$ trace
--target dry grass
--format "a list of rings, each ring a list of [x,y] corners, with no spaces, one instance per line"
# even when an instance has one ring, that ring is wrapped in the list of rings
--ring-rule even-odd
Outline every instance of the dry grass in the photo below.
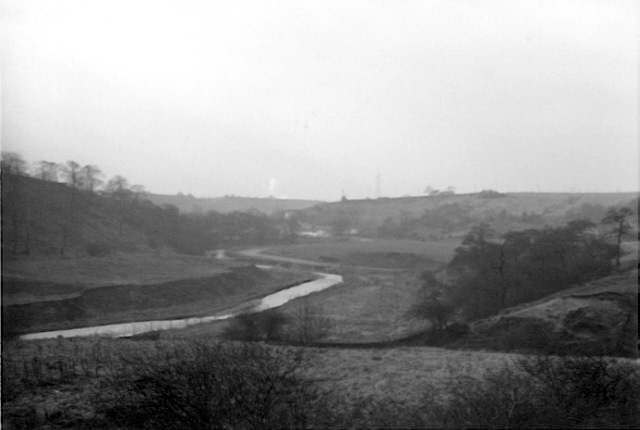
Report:
[[[288,303],[278,309],[282,312],[294,317],[304,302],[322,310],[323,316],[329,319],[332,326],[328,336],[324,340],[328,342],[374,342],[391,340],[404,337],[428,327],[427,322],[407,317],[407,312],[415,301],[415,296],[421,285],[416,272],[392,273],[382,271],[348,270],[344,269],[341,274],[345,282],[331,288]]]
[[[81,284],[89,287],[111,285],[134,284],[142,285],[172,280],[208,276],[225,272],[231,267],[236,267],[240,264],[231,261],[169,253],[122,253],[101,258],[91,257],[65,258],[55,257],[36,257],[13,259],[4,259],[2,270],[4,276],[25,279],[40,279],[52,282],[66,284]]]
[[[64,339],[30,342],[9,342],[3,346],[3,368],[7,376],[3,381],[3,413],[31,409],[41,423],[47,423],[47,417],[63,416],[71,421],[75,418],[90,419],[94,412],[88,392],[95,390],[97,379],[122,366],[122,358],[137,351],[153,352],[162,345],[155,342],[95,338],[97,339]],[[518,356],[494,353],[454,351],[435,348],[359,349],[335,349],[307,348],[303,376],[317,382],[320,387],[340,395],[348,402],[341,406],[348,408],[350,402],[391,399],[404,405],[418,405],[426,389],[445,387],[451,382],[480,377],[487,370],[501,368]],[[59,371],[61,365],[65,372]]]
[[[332,404],[328,413],[346,417],[339,427],[356,423],[365,428],[370,422],[356,413],[364,407],[367,413],[373,413],[375,427],[387,428],[397,419],[406,419],[402,411],[426,412],[435,403],[446,405],[455,393],[452,388],[464,390],[481,387],[486,375],[514,368],[523,355],[476,351],[449,350],[429,347],[403,347],[382,349],[305,348],[305,361],[301,376],[314,382],[320,388],[338,396],[338,402]],[[164,346],[175,344],[165,342],[97,339],[62,339],[32,342],[10,342],[3,344],[3,410],[4,416],[32,418],[33,427],[49,428],[58,426],[77,427],[80,422],[89,428],[96,411],[91,394],[102,389],[97,387],[99,379],[117,372],[125,362],[122,358],[134,353],[145,352],[151,357]],[[513,389],[517,379],[504,379],[503,391]],[[634,361],[619,359],[620,363],[634,365]],[[195,340],[206,341],[207,336],[198,336]],[[293,347],[283,348],[292,352],[300,349]],[[63,363],[64,373],[60,371],[59,363]],[[484,397],[476,399],[483,406]],[[419,428],[426,428],[421,420]],[[426,394],[430,403],[424,403]],[[382,418],[393,421],[375,421]],[[458,411],[449,411],[455,416]],[[474,391],[468,391],[473,398]]]
[[[431,260],[437,263],[444,263],[450,260],[454,253],[455,248],[460,245],[460,239],[454,239],[432,242],[427,242],[407,240],[394,240],[374,239],[365,241],[359,240],[338,240],[313,242],[270,248],[267,253],[281,256],[298,258],[315,261],[323,261],[343,263],[348,265],[351,259],[368,254],[372,256],[371,261],[365,266],[376,266],[375,254],[412,254],[423,258],[426,265]]]
[[[344,282],[333,287],[290,302],[278,308],[279,312],[294,318],[305,303],[322,310],[322,316],[330,320],[331,328],[327,337],[322,341],[336,343],[362,343],[388,341],[405,337],[428,328],[429,322],[410,317],[406,314],[415,301],[416,295],[421,286],[418,272],[394,272],[346,268],[335,271],[343,276]],[[175,339],[194,338],[202,336],[220,336],[225,330],[229,322],[221,321],[176,330],[171,330],[160,333],[162,339]]]
[[[9,305],[54,300],[68,299],[77,296],[86,288],[120,285],[148,285],[182,279],[198,278],[225,273],[242,264],[231,260],[218,260],[211,258],[188,256],[170,253],[147,254],[143,253],[123,253],[101,258],[89,257],[68,258],[52,257],[35,257],[14,259],[8,258],[3,259],[2,270],[3,280],[2,297],[3,305]],[[22,282],[14,284],[10,279],[15,279]]]
[[[473,351],[457,351],[426,347],[403,347],[384,349],[365,349],[309,348],[309,367],[306,372],[309,377],[319,380],[327,387],[331,387],[353,399],[371,397],[379,400],[390,398],[403,404],[418,403],[425,389],[432,387],[444,387],[453,380],[463,380],[469,378],[479,378],[485,371],[500,369],[520,356],[515,354],[496,353]]]

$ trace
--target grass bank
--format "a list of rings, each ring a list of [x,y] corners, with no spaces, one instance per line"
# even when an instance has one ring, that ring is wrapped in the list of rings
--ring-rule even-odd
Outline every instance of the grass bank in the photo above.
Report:
[[[248,301],[308,280],[316,278],[308,273],[277,270],[264,271],[252,266],[227,267],[224,272],[209,276],[176,280],[155,284],[138,285],[134,284],[86,288],[73,297],[3,306],[2,318],[3,322],[3,336],[7,337],[23,333],[127,322],[209,315],[241,304]],[[46,283],[41,289],[51,287],[51,283]]]

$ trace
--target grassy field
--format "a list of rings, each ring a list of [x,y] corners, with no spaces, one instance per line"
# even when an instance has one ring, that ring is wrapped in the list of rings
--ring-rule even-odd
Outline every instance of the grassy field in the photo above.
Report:
[[[6,376],[3,380],[3,415],[11,415],[20,410],[30,410],[41,420],[62,415],[71,420],[90,417],[94,412],[90,393],[98,388],[97,382],[100,377],[118,368],[122,357],[137,351],[154,351],[157,342],[97,338],[93,339],[65,339],[30,342],[13,341],[3,344],[3,372]],[[499,368],[512,359],[511,355],[479,352],[451,351],[435,348],[407,348],[376,350],[333,349],[307,348],[304,372],[304,377],[319,381],[319,387],[340,393],[355,403],[359,399],[392,399],[399,402],[418,402],[427,387],[447,385],[451,380],[476,377],[485,370]]]
[[[172,253],[120,253],[100,258],[94,257],[62,258],[56,257],[4,258],[2,266],[3,277],[30,280],[37,280],[69,286],[60,293],[65,294],[72,291],[71,287],[81,288],[128,284],[145,285],[180,279],[210,276],[223,273],[234,267],[238,267],[239,263],[228,260],[220,260],[211,258],[183,255]],[[27,293],[36,295],[50,295],[53,291],[32,289]],[[21,290],[12,290],[9,285],[8,289],[3,288],[3,295],[9,296],[21,293]]]
[[[344,282],[333,287],[287,303],[278,308],[278,312],[287,316],[295,322],[304,306],[310,306],[323,318],[328,319],[330,328],[327,335],[321,341],[335,343],[358,343],[383,342],[400,339],[422,331],[429,328],[429,322],[408,316],[408,311],[415,302],[416,295],[421,286],[418,272],[391,272],[382,270],[343,268],[330,270],[343,276]],[[229,325],[229,321],[220,321],[176,330],[169,330],[160,333],[160,339],[190,339],[206,336],[221,336]]]
[[[460,239],[450,239],[441,241],[427,242],[406,240],[363,239],[346,238],[320,241],[313,241],[297,244],[270,248],[266,253],[288,257],[292,257],[322,262],[328,262],[354,266],[407,269],[427,269],[439,264],[448,262],[452,257],[456,247],[460,246]]]
[[[345,270],[340,271],[345,283],[332,288],[286,304],[279,309],[284,313],[293,317],[300,312],[300,308],[307,304],[320,310],[323,316],[331,321],[331,329],[325,341],[332,342],[377,342],[398,339],[428,328],[429,324],[425,321],[409,317],[407,313],[415,301],[416,295],[421,286],[418,274],[413,272],[401,273],[388,273],[371,270]]]

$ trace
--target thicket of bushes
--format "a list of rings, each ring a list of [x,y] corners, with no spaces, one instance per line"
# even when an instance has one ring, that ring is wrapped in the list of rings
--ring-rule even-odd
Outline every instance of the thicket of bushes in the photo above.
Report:
[[[121,370],[103,380],[103,385],[96,391],[94,401],[99,413],[118,427],[151,428],[306,428],[313,417],[314,400],[320,395],[313,384],[300,375],[303,362],[301,351],[272,348],[254,344],[222,344],[191,342],[162,346],[152,352],[136,354],[126,359]]]
[[[323,311],[320,307],[312,305],[307,299],[301,301],[298,308],[292,314],[284,314],[279,310],[273,309],[260,312],[240,314],[232,319],[224,334],[227,339],[243,341],[281,341],[293,344],[309,345],[318,342],[327,336],[332,326],[331,321],[325,316]]]
[[[454,319],[474,320],[495,314],[505,308],[533,301],[570,287],[608,276],[618,268],[622,251],[620,243],[622,237],[630,231],[626,218],[633,212],[627,208],[618,209],[613,208],[608,212],[617,220],[612,233],[617,239],[617,245],[597,231],[593,223],[583,220],[571,221],[566,226],[510,232],[496,239],[493,231],[487,223],[474,226],[464,239],[461,246],[456,248],[454,258],[447,264],[447,281],[426,270],[421,276],[423,287],[409,315],[430,319],[436,330],[443,330]]]
[[[422,397],[410,403],[401,403],[388,398],[358,397],[332,388],[325,380],[322,388],[304,372],[309,364],[305,349],[276,347],[258,343],[218,343],[199,341],[164,343],[127,343],[125,348],[117,341],[109,341],[109,346],[99,343],[78,355],[84,359],[99,359],[100,366],[88,362],[83,372],[49,366],[45,356],[35,360],[25,356],[24,366],[11,367],[19,374],[9,377],[3,365],[3,425],[8,428],[61,427],[86,428],[533,428],[638,428],[640,408],[640,376],[637,364],[629,361],[598,356],[587,357],[529,356],[477,377],[458,378],[454,369],[446,386],[427,387]],[[42,411],[24,395],[41,393],[69,383],[78,383],[78,390],[88,390],[91,394],[82,396],[89,404],[76,408],[68,403],[59,403],[59,409]],[[7,381],[12,384],[11,392],[7,392]]]
[[[637,366],[605,357],[574,357],[570,356],[558,357],[541,355],[524,358],[500,371],[487,373],[482,379],[458,381],[448,387],[445,401],[436,398],[437,393],[428,390],[423,401],[425,405],[424,422],[434,424],[439,428],[638,428],[640,408],[640,379]]]

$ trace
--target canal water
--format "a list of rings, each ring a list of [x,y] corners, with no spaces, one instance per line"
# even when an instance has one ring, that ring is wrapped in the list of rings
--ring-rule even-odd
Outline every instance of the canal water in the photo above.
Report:
[[[253,312],[258,312],[281,306],[291,300],[316,292],[324,290],[342,282],[342,278],[339,274],[317,273],[321,278],[291,287],[241,305],[228,311],[209,316],[169,320],[159,320],[114,324],[44,332],[26,334],[19,337],[23,340],[30,340],[47,339],[61,337],[101,336],[112,337],[126,337],[141,334],[147,332],[183,328],[193,325],[227,319],[242,313]]]

